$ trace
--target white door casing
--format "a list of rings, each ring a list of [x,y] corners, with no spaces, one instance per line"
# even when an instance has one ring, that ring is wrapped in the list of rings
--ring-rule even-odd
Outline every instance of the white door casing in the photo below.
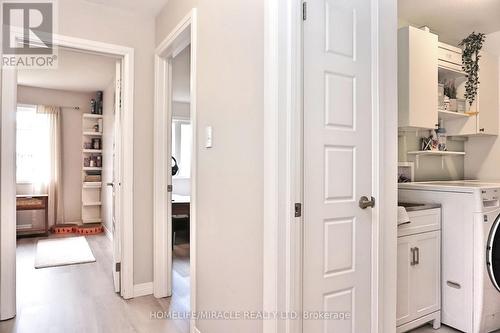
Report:
[[[1,173],[0,190],[0,242],[1,246],[0,251],[0,320],[12,319],[16,314],[16,207],[16,169],[15,165],[16,157],[16,124],[17,88],[17,72],[15,68],[2,67],[1,74],[2,93],[0,94],[1,102],[1,124],[0,139],[1,145],[0,154],[0,167]]]
[[[121,244],[121,219],[120,215],[121,207],[121,169],[120,165],[121,147],[121,121],[122,117],[121,98],[122,98],[121,79],[122,74],[121,61],[116,61],[115,80],[114,122],[113,153],[113,176],[112,189],[113,193],[112,212],[113,255],[113,279],[115,292],[121,292]]]
[[[371,321],[372,299],[372,208],[361,209],[358,205],[359,197],[372,195],[373,168],[372,139],[372,31],[371,0],[317,0],[307,2],[307,19],[304,24],[304,229],[303,309],[306,313],[317,312],[337,313],[345,319],[319,320],[303,320],[303,332],[370,332],[372,328]]]

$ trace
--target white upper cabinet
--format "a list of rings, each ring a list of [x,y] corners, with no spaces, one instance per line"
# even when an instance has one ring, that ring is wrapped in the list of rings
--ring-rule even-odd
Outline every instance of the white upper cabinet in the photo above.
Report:
[[[499,114],[498,87],[498,57],[487,53],[483,52],[480,61],[479,81],[480,81],[478,92],[478,108],[479,112],[477,116],[477,126],[479,134],[490,135],[498,135],[498,120]]]
[[[438,91],[437,87],[438,79],[438,36],[429,32],[413,27],[405,27],[398,30],[398,89],[399,127],[414,128],[433,129],[438,122]]]
[[[462,51],[458,47],[438,42],[438,36],[426,30],[409,26],[398,29],[398,93],[399,127],[409,129],[434,129],[442,118],[448,136],[498,135],[499,129],[499,71],[498,58],[486,52],[481,52],[478,95],[471,106],[463,104],[466,79],[466,75],[462,70]],[[459,107],[455,106],[454,111],[439,110],[438,93],[438,83],[451,82],[457,97],[451,100],[462,107],[462,112],[455,112]]]
[[[445,120],[444,124],[447,131],[447,136],[466,136],[489,135],[498,135],[499,128],[498,127],[499,108],[498,93],[499,86],[498,79],[498,58],[486,52],[481,52],[481,56],[479,66],[479,79],[480,83],[478,89],[478,93],[476,100],[470,108],[471,116],[454,119]],[[464,89],[465,81],[465,75],[459,91]]]

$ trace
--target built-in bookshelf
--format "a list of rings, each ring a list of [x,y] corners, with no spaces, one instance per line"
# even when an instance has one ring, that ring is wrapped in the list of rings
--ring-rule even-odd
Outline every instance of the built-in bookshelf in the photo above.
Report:
[[[102,223],[102,218],[101,200],[102,190],[102,145],[103,117],[101,114],[85,113],[82,116],[82,204],[81,208],[82,212],[82,221],[84,224],[91,223]]]

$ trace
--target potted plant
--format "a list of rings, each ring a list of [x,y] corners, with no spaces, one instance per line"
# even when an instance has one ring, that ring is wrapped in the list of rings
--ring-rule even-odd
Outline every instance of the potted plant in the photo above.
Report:
[[[473,32],[459,43],[462,48],[462,68],[466,75],[467,80],[465,84],[465,92],[464,96],[471,107],[476,98],[479,84],[479,60],[481,56],[479,53],[482,48],[485,38],[485,34]]]

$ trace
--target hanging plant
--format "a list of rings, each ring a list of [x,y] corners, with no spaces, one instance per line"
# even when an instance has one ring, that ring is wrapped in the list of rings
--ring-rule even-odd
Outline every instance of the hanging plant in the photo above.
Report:
[[[471,106],[476,99],[479,83],[479,60],[481,56],[479,53],[483,45],[485,38],[485,34],[472,32],[471,34],[461,41],[459,45],[463,48],[462,55],[462,69],[466,74],[467,80],[465,86],[465,92],[464,96]]]

